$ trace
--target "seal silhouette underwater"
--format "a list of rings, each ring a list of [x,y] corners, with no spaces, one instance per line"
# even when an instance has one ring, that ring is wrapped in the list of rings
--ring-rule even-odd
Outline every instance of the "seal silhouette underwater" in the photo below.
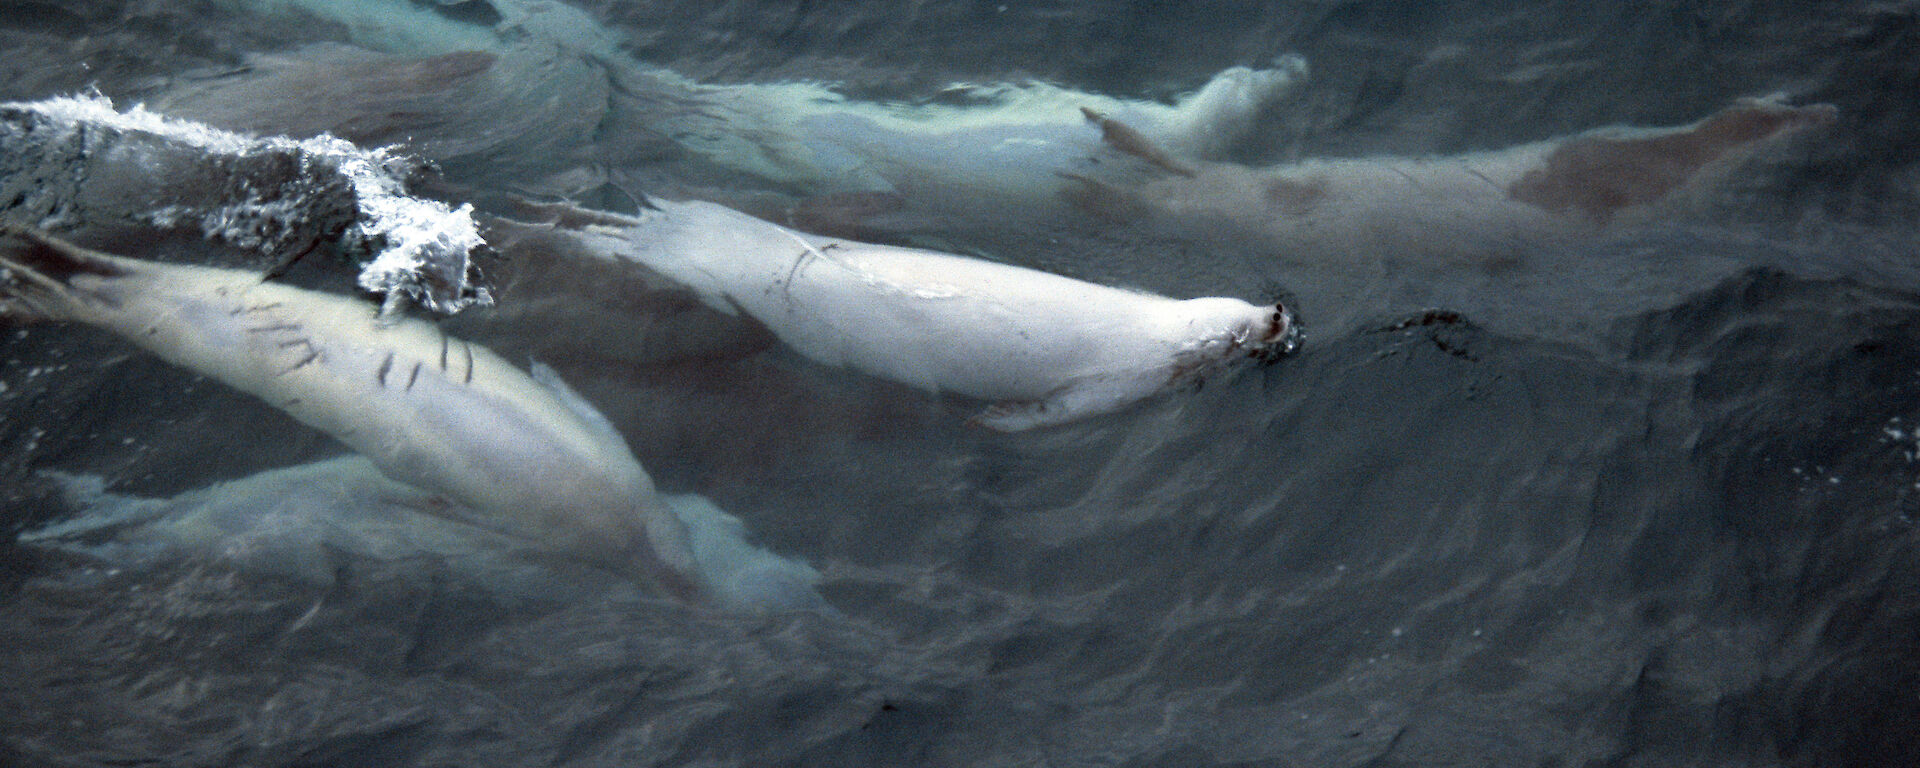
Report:
[[[1110,151],[1131,161],[1133,173],[1064,174],[1060,194],[1080,211],[1110,223],[1148,222],[1205,236],[1224,229],[1250,235],[1290,261],[1326,265],[1356,251],[1400,254],[1404,260],[1485,261],[1489,243],[1507,240],[1506,253],[1560,240],[1606,235],[1651,222],[1673,219],[1728,180],[1747,160],[1834,119],[1836,110],[1830,105],[1795,106],[1747,98],[1689,125],[1659,128],[1612,127],[1495,150],[1441,157],[1377,157],[1312,159],[1264,167],[1180,157],[1141,140],[1138,135],[1089,110],[1088,119],[1102,129]]]
[[[702,523],[722,528],[697,532],[706,540],[698,553],[686,520],[658,494],[650,477],[606,419],[544,366],[524,373],[482,346],[448,336],[431,323],[405,318],[382,323],[376,307],[352,298],[262,282],[258,275],[242,271],[140,261],[89,251],[29,229],[0,226],[0,314],[17,319],[72,321],[105,329],[175,365],[201,373],[254,396],[349,446],[389,479],[445,497],[451,503],[435,506],[443,515],[629,576],[669,596],[731,607],[810,607],[818,604],[812,568],[753,549],[718,510],[694,509]]]
[[[491,146],[524,141],[552,164],[515,188],[572,199],[625,183],[640,165],[580,158],[700,158],[699,177],[717,168],[773,191],[750,192],[725,183],[692,194],[807,229],[883,240],[906,233],[951,230],[957,220],[1017,231],[1080,217],[1090,229],[1136,224],[1204,241],[1229,231],[1243,234],[1287,264],[1344,268],[1392,253],[1394,263],[1508,263],[1541,245],[1614,232],[1686,211],[1755,154],[1833,118],[1833,107],[1747,98],[1686,126],[1601,128],[1512,146],[1445,156],[1381,154],[1255,166],[1232,161],[1301,92],[1310,75],[1306,59],[1289,53],[1254,66],[1228,66],[1171,101],[1106,95],[1044,82],[954,83],[916,99],[864,101],[823,82],[705,82],[635,58],[616,44],[625,34],[580,9],[547,3],[493,2],[500,18],[489,26],[461,22],[406,4],[225,0],[234,10],[276,20],[292,11],[334,21],[349,31],[350,45],[313,46],[254,59],[249,66],[175,87],[157,102],[183,116],[260,132],[299,134],[333,127],[376,126],[358,138],[374,141],[405,134],[442,163],[474,154],[474,139],[446,135],[449,126],[484,127]],[[321,102],[305,97],[308,82],[352,96]],[[487,163],[506,162],[502,153],[486,149]],[[661,144],[630,147],[639,136]]]

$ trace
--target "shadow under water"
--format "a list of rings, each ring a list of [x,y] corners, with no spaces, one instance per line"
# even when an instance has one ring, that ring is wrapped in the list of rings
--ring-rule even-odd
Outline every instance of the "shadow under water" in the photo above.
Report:
[[[1876,110],[1914,82],[1914,10],[1859,2],[1794,28],[1783,5],[1662,3],[1652,17],[1573,4],[1246,4],[1231,31],[1204,14],[1139,15],[1096,4],[973,10],[852,4],[829,13],[780,3],[591,3],[526,22],[523,2],[251,4],[236,0],[172,6],[109,2],[0,8],[4,47],[51,52],[0,63],[6,98],[42,98],[96,83],[118,99],[212,94],[317,60],[415,89],[367,125],[447,153],[435,191],[493,213],[560,188],[638,209],[641,191],[803,197],[804,191],[702,162],[670,134],[609,131],[682,101],[633,102],[632,59],[739,86],[832,79],[872,99],[1036,72],[1089,89],[1168,97],[1226,68],[1304,51],[1313,79],[1234,156],[1217,162],[1491,150],[1617,122],[1680,126],[1766,86],[1840,108],[1832,127],[1692,217],[1591,240],[1530,242],[1499,263],[1419,262],[1369,250],[1350,263],[1302,263],[1245,234],[1067,220],[1011,228],[959,217],[908,220],[890,236],[1173,296],[1282,294],[1307,319],[1306,346],[1282,361],[1205,378],[1123,410],[1052,428],[1000,435],[969,423],[985,406],[810,363],[761,327],[608,264],[566,261],[566,243],[532,234],[481,260],[499,300],[444,322],[513,361],[549,363],[612,422],[663,492],[711,498],[760,546],[818,568],[826,611],[727,612],[685,605],[496,534],[414,514],[445,502],[369,473],[339,474],[340,445],[257,400],[158,361],[100,331],[49,323],[0,327],[0,607],[0,762],[21,765],[1287,765],[1903,765],[1920,749],[1920,288],[1912,237],[1913,139]],[[376,58],[454,56],[448,90],[359,60],[343,47],[430,27],[458,44],[522,46],[511,55],[389,51]],[[282,281],[345,293],[352,267],[327,254],[294,265]],[[473,106],[460,95],[516,68],[544,74]],[[402,7],[421,29],[354,27],[353,13]],[[1222,41],[1145,56],[1167,34],[1152,19]],[[553,29],[586,19],[607,37],[551,47]],[[538,92],[551,85],[569,119],[542,128]],[[937,27],[913,62],[883,42]],[[159,251],[187,261],[199,240],[174,234]],[[89,517],[106,493],[125,518]]]

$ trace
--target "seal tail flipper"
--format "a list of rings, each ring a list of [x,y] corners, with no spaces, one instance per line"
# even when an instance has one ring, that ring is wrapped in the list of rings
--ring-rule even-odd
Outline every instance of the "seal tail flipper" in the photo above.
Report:
[[[159,521],[169,512],[166,500],[116,494],[106,490],[104,479],[99,476],[49,471],[41,474],[55,482],[65,500],[77,512],[73,517],[19,533],[18,544],[46,553],[56,553],[91,564],[113,568],[140,567],[163,555],[164,546],[154,542],[142,542],[139,537],[126,534]]]
[[[0,316],[22,320],[85,320],[94,314],[92,307],[114,303],[111,297],[75,285],[76,279],[85,276],[110,279],[126,276],[130,271],[125,260],[86,250],[32,229],[0,225]]]
[[[1090,388],[1084,391],[1061,393],[1044,400],[1030,401],[1003,401],[994,403],[968,420],[970,424],[1001,432],[1009,433],[1056,426],[1119,410],[1138,398],[1115,395],[1118,390]]]
[[[76,541],[106,538],[123,529],[151,522],[164,514],[166,505],[159,500],[115,494],[107,491],[104,478],[98,475],[78,474],[47,470],[41,475],[54,481],[67,503],[83,510],[104,512],[76,517],[21,533],[18,538],[24,542]]]

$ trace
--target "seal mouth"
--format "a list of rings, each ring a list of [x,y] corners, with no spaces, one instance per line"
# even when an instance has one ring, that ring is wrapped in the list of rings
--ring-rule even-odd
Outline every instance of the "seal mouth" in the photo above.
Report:
[[[1249,357],[1264,364],[1271,364],[1297,351],[1301,344],[1303,335],[1301,325],[1292,311],[1282,302],[1276,302],[1269,324],[1249,353]]]

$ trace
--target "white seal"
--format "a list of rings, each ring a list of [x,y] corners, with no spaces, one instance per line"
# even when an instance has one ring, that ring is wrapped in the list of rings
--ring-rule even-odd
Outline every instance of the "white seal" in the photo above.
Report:
[[[1113,154],[1102,143],[1109,129],[1089,123],[1082,110],[1092,110],[1179,159],[1225,159],[1305,82],[1307,65],[1298,55],[1282,55],[1257,66],[1228,66],[1169,102],[1089,92],[1039,81],[950,83],[924,98],[887,102],[860,100],[820,82],[707,82],[634,58],[624,40],[630,35],[567,3],[491,0],[499,22],[489,26],[459,22],[414,4],[365,0],[220,0],[219,4],[272,25],[325,19],[341,28],[350,45],[324,43],[249,57],[247,66],[182,83],[156,99],[160,107],[193,119],[264,134],[308,135],[325,130],[366,143],[406,138],[411,150],[454,168],[513,169],[516,188],[567,197],[607,178],[606,158],[655,156],[634,137],[667,137],[687,156],[748,176],[813,197],[888,195],[943,218],[1065,215],[1060,174],[1094,175]]]
[[[1113,411],[1239,359],[1271,360],[1292,350],[1299,338],[1294,316],[1280,304],[1260,306],[1235,298],[1180,299],[1087,282],[1016,266],[921,249],[872,244],[800,233],[709,202],[660,202],[637,218],[575,211],[561,219],[596,255],[637,262],[690,288],[714,310],[752,317],[806,358],[929,390],[995,402],[977,421],[1000,431],[1046,426]]]
[[[249,272],[130,260],[87,251],[35,232],[0,229],[0,314],[86,323],[112,332],[168,361],[248,392],[358,451],[387,477],[450,499],[443,513],[648,582],[668,594],[729,604],[758,595],[809,595],[812,572],[800,563],[782,571],[746,554],[744,540],[731,549],[703,541],[658,493],[646,472],[607,420],[545,368],[524,373],[485,348],[447,335],[430,323],[410,319],[381,323],[376,308],[355,299],[268,283]],[[703,572],[701,562],[753,567],[763,579],[784,577],[799,583],[797,590],[737,584],[733,574]],[[711,528],[729,524],[708,505],[693,508]],[[739,540],[738,523],[726,530]]]

